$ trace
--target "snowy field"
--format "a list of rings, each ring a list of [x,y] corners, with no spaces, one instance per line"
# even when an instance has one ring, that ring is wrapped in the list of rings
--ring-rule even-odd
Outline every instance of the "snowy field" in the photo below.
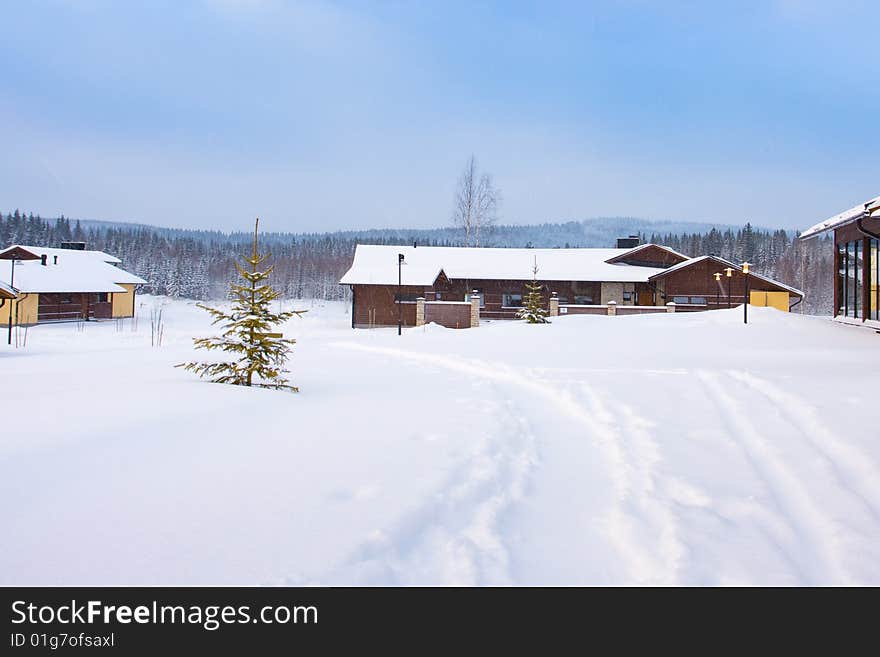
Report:
[[[190,337],[212,334],[206,314],[189,302],[139,297],[139,320],[32,327],[25,349],[0,347],[4,430],[0,435],[0,584],[601,584],[716,585],[880,584],[880,431],[874,408],[880,383],[880,334],[756,307],[744,327],[739,310],[699,314],[559,318],[547,327],[498,322],[459,332],[434,326],[405,330],[351,331],[346,305],[307,301],[308,315],[290,321],[284,332],[298,340],[290,366],[299,394],[209,384],[171,365],[194,357]],[[165,303],[164,346],[150,347],[150,309]]]

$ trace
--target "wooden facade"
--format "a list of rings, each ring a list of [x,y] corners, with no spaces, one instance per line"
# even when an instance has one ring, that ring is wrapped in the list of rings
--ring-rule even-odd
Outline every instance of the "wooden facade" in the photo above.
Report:
[[[674,301],[677,311],[698,311],[732,307],[743,304],[746,298],[746,276],[739,267],[720,258],[709,256],[670,270],[658,272],[649,282],[654,286],[658,306]],[[757,274],[749,274],[748,288],[753,292],[784,292],[789,294],[790,306],[803,300],[801,295],[786,287]],[[716,281],[715,273],[721,273],[720,281]],[[729,269],[731,276],[727,275]]]

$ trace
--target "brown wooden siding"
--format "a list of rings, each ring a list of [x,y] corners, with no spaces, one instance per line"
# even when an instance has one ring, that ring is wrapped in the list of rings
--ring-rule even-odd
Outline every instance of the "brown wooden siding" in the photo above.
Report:
[[[705,306],[677,303],[676,311],[700,310],[722,308],[728,307],[728,295],[731,306],[741,305],[745,298],[745,275],[738,269],[734,269],[730,278],[727,277],[722,264],[712,260],[704,260],[691,266],[664,275],[657,283],[659,294],[658,305],[664,305],[678,297],[702,297],[707,301]],[[761,291],[783,291],[785,289],[751,275],[749,284],[750,290]],[[716,282],[714,276],[716,272],[722,273],[721,282]]]

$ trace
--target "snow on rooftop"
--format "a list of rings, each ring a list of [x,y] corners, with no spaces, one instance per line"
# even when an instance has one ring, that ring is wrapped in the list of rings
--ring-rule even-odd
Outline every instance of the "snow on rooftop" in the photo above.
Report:
[[[16,247],[26,250],[38,256],[45,255],[47,264],[43,265],[39,259],[35,260],[16,261],[14,287],[21,292],[32,293],[125,292],[119,284],[143,284],[147,281],[116,266],[121,260],[101,251],[85,251],[18,245],[14,245],[3,250],[0,254]],[[11,276],[11,265],[8,268],[0,265],[0,283],[9,284]]]
[[[371,284],[390,285],[398,283],[397,253],[404,254],[406,263],[402,269],[401,281],[405,285],[432,285],[441,270],[451,279],[519,280],[532,279],[532,269],[537,263],[539,280],[627,282],[645,282],[658,268],[606,263],[610,259],[628,252],[633,249],[602,248],[548,249],[504,248],[425,247],[372,245],[357,245],[353,265],[340,280],[340,284]]]
[[[871,217],[880,216],[880,195],[866,202],[857,205],[812,226],[800,234],[800,239],[804,239],[812,237],[845,224],[852,222],[863,216],[868,212]]]

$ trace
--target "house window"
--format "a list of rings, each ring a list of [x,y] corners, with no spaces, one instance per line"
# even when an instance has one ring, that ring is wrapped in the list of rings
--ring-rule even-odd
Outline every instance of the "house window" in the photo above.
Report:
[[[576,305],[593,305],[593,297],[590,295],[577,295],[573,298]]]
[[[502,307],[522,307],[522,293],[503,293],[502,296]]]
[[[837,314],[854,318],[862,318],[865,310],[862,306],[863,287],[865,283],[864,276],[864,263],[866,255],[861,239],[840,245],[838,249],[839,266],[838,271],[838,295],[839,301]]]
[[[880,256],[880,240],[875,239],[871,239],[870,244],[869,273],[869,297],[870,301],[869,318],[873,320],[880,320],[880,259],[877,257]]]
[[[422,295],[415,293],[405,293],[401,294],[395,294],[394,296],[395,302],[399,302],[403,303],[410,302],[414,302]]]
[[[485,295],[482,288],[476,288],[476,292],[480,299],[480,308],[485,308]],[[465,301],[470,302],[472,293],[465,293]]]
[[[706,297],[700,296],[673,296],[673,302],[677,304],[694,305],[707,305],[707,301]]]
[[[624,293],[623,291],[623,301],[626,302],[632,301],[632,292],[625,291]]]
[[[108,294],[106,293],[97,293],[96,296],[96,302],[99,303],[106,303],[108,300]]]

